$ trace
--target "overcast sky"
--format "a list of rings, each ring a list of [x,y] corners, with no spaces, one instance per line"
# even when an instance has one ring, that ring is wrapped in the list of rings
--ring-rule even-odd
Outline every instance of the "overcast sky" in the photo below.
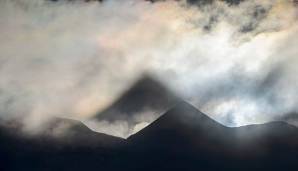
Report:
[[[263,123],[286,113],[298,111],[298,79],[297,75],[298,55],[298,40],[297,9],[292,0],[251,0],[242,2],[238,5],[232,5],[219,0],[207,5],[189,4],[183,1],[164,1],[152,3],[140,0],[107,0],[102,3],[94,2],[86,3],[82,2],[70,3],[65,1],[55,2],[36,0],[0,0],[0,116],[4,119],[26,116],[24,121],[34,128],[51,116],[62,116],[84,120],[111,104],[145,72],[152,73],[172,90],[210,116],[228,126],[238,126],[253,123]]]

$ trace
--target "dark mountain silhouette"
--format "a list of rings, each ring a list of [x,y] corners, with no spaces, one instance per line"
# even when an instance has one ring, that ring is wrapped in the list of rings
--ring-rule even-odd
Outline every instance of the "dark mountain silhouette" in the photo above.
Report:
[[[258,169],[271,170],[296,170],[298,167],[298,128],[283,122],[274,122],[265,124],[245,126],[237,128],[226,127],[218,123],[199,111],[188,103],[183,102],[178,105],[166,113],[150,125],[134,135],[128,138],[129,145],[124,153],[127,153],[123,157],[120,162],[123,168],[142,170],[254,170]],[[128,164],[130,160],[136,161],[133,166]]]
[[[298,113],[296,112],[289,112],[291,113],[286,113],[280,116],[277,116],[273,119],[277,120],[284,121],[290,124],[297,126],[298,124]]]
[[[2,125],[0,128],[0,170],[6,171],[7,170],[78,170],[99,169],[105,167],[105,160],[114,153],[115,148],[119,148],[125,142],[123,139],[95,132],[94,132],[80,122],[73,120],[61,118],[54,118],[48,125],[45,130],[35,135],[29,135],[14,127],[10,127],[6,125]],[[58,133],[57,129],[61,130],[63,126],[63,132]]]
[[[112,136],[101,133],[95,132],[90,129],[85,125],[82,122],[71,119],[61,118],[53,118],[47,125],[45,130],[38,134],[44,135],[51,138],[53,141],[60,142],[66,144],[73,144],[77,146],[80,145],[80,146],[105,147],[109,147],[114,145],[118,145],[120,143],[124,141],[125,140],[118,137],[116,137]]]
[[[134,122],[134,117],[148,111],[156,111],[156,119],[161,115],[157,113],[159,113],[167,110],[176,104],[180,99],[176,95],[166,88],[163,84],[149,76],[145,76],[139,80],[116,101],[109,107],[96,115],[95,119],[99,120],[103,120],[111,122],[117,121],[121,121]]]
[[[206,115],[199,111],[191,105],[185,102],[180,102],[179,104],[167,112],[151,124],[142,130],[128,138],[128,140],[135,143],[139,143],[148,145],[147,140],[154,141],[159,141],[157,142],[150,142],[150,144],[170,143],[166,146],[173,145],[172,138],[176,139],[174,144],[182,144],[186,145],[195,144],[200,147],[200,143],[204,141],[200,135],[205,135],[208,131],[208,136],[203,138],[208,138],[208,141],[214,141],[214,143],[222,143],[222,140],[224,140],[227,135],[220,135],[223,133],[230,129],[230,128],[224,126],[211,119]],[[159,138],[153,138],[159,135]],[[216,141],[220,139],[221,141]]]
[[[146,171],[153,170],[157,171],[174,170],[204,170],[250,170],[297,170],[298,166],[298,129],[294,126],[288,124],[284,122],[272,122],[264,124],[252,125],[234,128],[224,126],[213,120],[186,102],[182,101],[166,112],[160,117],[148,126],[136,134],[131,136],[126,140],[94,132],[80,122],[72,120],[57,118],[51,121],[45,131],[41,135],[30,137],[18,134],[15,130],[4,127],[0,127],[0,152],[1,170],[102,170],[106,171],[133,170],[139,170]],[[62,134],[57,134],[56,128],[61,128],[61,125],[66,125],[68,129]]]

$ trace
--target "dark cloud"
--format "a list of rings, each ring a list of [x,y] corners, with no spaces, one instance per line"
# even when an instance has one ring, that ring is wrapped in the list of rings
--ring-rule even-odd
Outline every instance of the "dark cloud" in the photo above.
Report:
[[[238,5],[242,2],[246,0],[188,0],[186,1],[190,4],[205,5],[211,4],[215,2],[216,1],[223,1],[230,5]]]
[[[251,14],[247,14],[250,15],[251,15],[255,20],[248,23],[241,27],[240,31],[244,33],[250,32],[254,30],[258,27],[259,23],[262,22],[263,18],[264,20],[268,12],[268,10],[261,6],[256,6],[254,10]]]

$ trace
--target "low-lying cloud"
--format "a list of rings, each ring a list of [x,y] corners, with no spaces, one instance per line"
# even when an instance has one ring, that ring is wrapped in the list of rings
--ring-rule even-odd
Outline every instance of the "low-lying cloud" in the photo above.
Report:
[[[233,4],[222,1],[215,1],[209,4],[190,3],[185,1],[159,1],[155,2],[136,0],[107,0],[100,3],[76,1],[75,2],[61,1],[56,2],[35,0],[0,0],[0,114],[2,119],[23,118],[27,125],[34,128],[52,116],[63,116],[85,120],[110,104],[144,72],[150,72],[157,76],[181,96],[217,120],[229,126],[235,126],[268,121],[280,115],[297,111],[298,96],[297,87],[298,42],[297,7],[292,0],[244,1]],[[110,132],[120,136],[118,129],[113,127]]]

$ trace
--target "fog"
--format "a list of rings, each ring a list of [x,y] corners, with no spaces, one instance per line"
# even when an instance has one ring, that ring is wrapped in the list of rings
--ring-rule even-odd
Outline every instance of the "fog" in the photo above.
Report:
[[[138,0],[108,0],[101,2],[61,1],[57,2],[34,0],[0,0],[0,114],[2,119],[21,119],[30,130],[38,129],[49,117],[56,116],[72,118],[86,121],[97,112],[107,107],[132,85],[137,78],[144,73],[152,73],[167,86],[184,99],[194,105],[214,119],[228,126],[239,126],[254,123],[262,123],[290,113],[297,112],[298,94],[297,86],[298,42],[297,7],[292,0],[245,1],[232,5],[223,1],[215,1],[210,4],[191,4],[184,1],[162,1],[154,2]],[[147,125],[149,120],[140,120],[132,132],[127,130],[125,123],[112,124],[105,122],[92,127],[94,129],[119,136],[127,136]],[[150,113],[145,118],[152,120]]]

